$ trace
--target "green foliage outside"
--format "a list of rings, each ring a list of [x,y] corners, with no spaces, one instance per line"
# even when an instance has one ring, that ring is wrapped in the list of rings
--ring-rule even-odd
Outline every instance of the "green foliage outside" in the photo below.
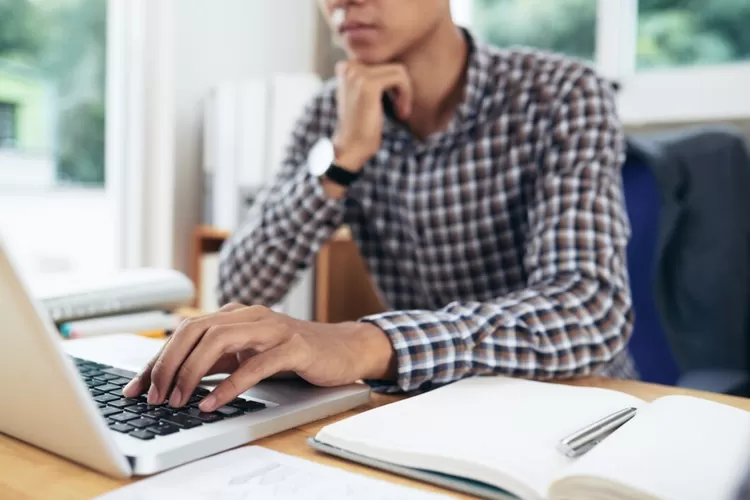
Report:
[[[53,153],[57,159],[58,180],[64,184],[72,183],[98,186],[104,184],[105,132],[106,32],[107,0],[0,0],[0,58],[18,61],[37,69],[55,84],[57,111],[56,149]]]
[[[750,59],[750,0],[639,0],[637,67],[642,68],[654,68],[725,63]],[[593,61],[595,50],[596,14],[597,0],[474,0],[475,30],[488,41],[499,46],[526,45],[555,51]]]

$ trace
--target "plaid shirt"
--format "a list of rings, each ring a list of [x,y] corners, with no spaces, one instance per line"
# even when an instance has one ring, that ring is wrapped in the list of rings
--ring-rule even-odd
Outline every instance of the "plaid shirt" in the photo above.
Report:
[[[361,319],[379,326],[391,339],[398,361],[398,381],[394,384],[370,381],[377,391],[409,391],[447,383],[470,375],[497,374],[546,380],[594,374],[621,377],[637,376],[626,347],[632,328],[633,315],[625,260],[629,226],[622,194],[620,168],[624,158],[624,139],[609,86],[584,64],[555,55],[522,49],[505,51],[474,42],[468,35],[471,48],[464,99],[447,129],[422,142],[387,114],[380,148],[342,202],[328,198],[306,167],[306,155],[318,138],[333,136],[337,121],[335,81],[329,82],[300,118],[279,175],[222,250],[220,270],[220,301],[272,305],[278,303],[340,225],[348,224],[389,312]]]

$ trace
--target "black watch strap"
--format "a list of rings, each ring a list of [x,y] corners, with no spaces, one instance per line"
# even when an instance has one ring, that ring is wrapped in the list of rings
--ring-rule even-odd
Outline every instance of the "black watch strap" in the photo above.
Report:
[[[355,173],[338,166],[333,163],[326,172],[325,176],[336,184],[346,187],[350,186],[351,184],[359,178],[359,172]]]

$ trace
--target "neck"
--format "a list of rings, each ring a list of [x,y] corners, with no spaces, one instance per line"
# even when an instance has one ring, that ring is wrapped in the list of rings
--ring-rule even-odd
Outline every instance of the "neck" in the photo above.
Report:
[[[414,92],[413,112],[407,123],[414,134],[423,139],[447,126],[463,96],[466,62],[468,55],[468,45],[461,32],[451,19],[447,18],[406,54],[399,58],[401,63],[405,65],[411,78]]]

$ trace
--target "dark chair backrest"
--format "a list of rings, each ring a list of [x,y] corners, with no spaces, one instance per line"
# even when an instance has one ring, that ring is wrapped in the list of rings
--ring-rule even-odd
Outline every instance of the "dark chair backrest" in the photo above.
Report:
[[[727,393],[750,375],[750,187],[750,158],[744,136],[734,128],[710,126],[689,128],[629,138],[629,156],[623,172],[626,201],[633,231],[633,239],[628,250],[636,317],[636,327],[631,348],[645,378],[665,377],[665,382],[674,377],[675,361],[679,374],[678,385]],[[672,353],[673,361],[666,354],[667,350]]]
[[[626,205],[631,228],[631,237],[627,250],[628,268],[635,318],[633,333],[629,346],[641,378],[645,381],[675,386],[680,376],[680,372],[666,337],[654,296],[654,282],[657,245],[659,234],[659,218],[662,202],[660,188],[651,167],[640,158],[629,154],[622,170],[623,185]]]

